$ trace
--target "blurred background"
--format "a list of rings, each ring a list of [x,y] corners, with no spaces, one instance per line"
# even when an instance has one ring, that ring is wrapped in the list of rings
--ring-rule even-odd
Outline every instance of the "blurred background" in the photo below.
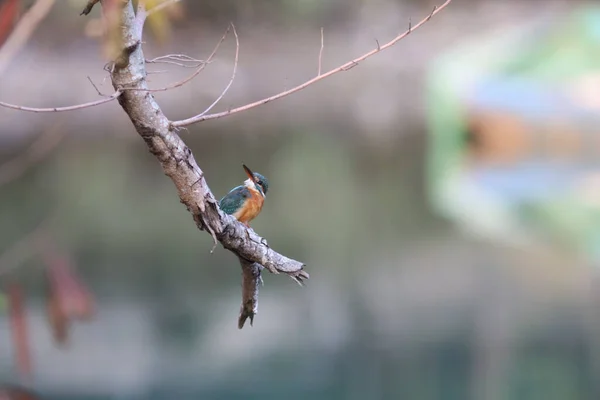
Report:
[[[312,279],[301,289],[288,277],[265,274],[254,325],[237,330],[241,277],[238,259],[220,247],[211,255],[211,236],[198,231],[171,184],[116,102],[71,113],[35,114],[0,108],[0,281],[6,290],[0,324],[0,379],[4,385],[19,385],[46,399],[280,399],[571,400],[600,398],[600,322],[597,267],[600,262],[600,143],[597,130],[600,114],[600,8],[593,1],[455,0],[435,18],[394,47],[353,68],[284,99],[226,118],[201,123],[181,132],[218,199],[245,179],[242,162],[271,180],[264,211],[251,225],[276,251],[305,262]],[[214,111],[226,110],[294,87],[317,74],[322,27],[324,32],[323,71],[331,69],[389,40],[426,15],[443,1],[407,0],[212,0],[188,1],[167,8],[148,22],[144,51],[148,59],[169,53],[184,53],[204,60],[232,21],[236,25],[241,45],[236,82]],[[85,0],[57,0],[28,42],[0,72],[0,101],[35,107],[56,107],[100,99],[98,92],[113,93],[104,65],[107,61],[99,6],[86,17],[80,16]],[[211,64],[191,84],[154,95],[170,120],[183,119],[201,112],[217,98],[231,77],[236,42],[230,35]],[[54,282],[67,280],[84,303],[92,297],[95,311],[90,321],[72,321],[65,344],[56,344],[57,318],[50,326],[47,309]],[[150,87],[160,87],[188,76],[193,70],[165,64],[148,64]],[[34,1],[0,0],[5,21],[16,3],[22,16]],[[16,317],[11,305],[21,295],[24,311]]]

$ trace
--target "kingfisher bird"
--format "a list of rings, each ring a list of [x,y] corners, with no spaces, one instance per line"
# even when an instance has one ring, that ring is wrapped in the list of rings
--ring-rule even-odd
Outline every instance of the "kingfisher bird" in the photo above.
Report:
[[[269,184],[267,179],[262,175],[258,173],[253,173],[246,165],[242,165],[248,177],[243,184],[234,188],[219,201],[219,207],[226,213],[235,217],[238,221],[242,222],[245,226],[250,227],[249,222],[258,216],[262,209],[268,188]]]

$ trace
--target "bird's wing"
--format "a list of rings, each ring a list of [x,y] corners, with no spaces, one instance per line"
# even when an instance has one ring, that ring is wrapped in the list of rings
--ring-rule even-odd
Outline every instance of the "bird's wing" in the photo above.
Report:
[[[244,186],[238,186],[233,189],[219,201],[219,206],[224,212],[228,214],[232,214],[236,212],[239,208],[243,202],[251,196],[249,189]]]

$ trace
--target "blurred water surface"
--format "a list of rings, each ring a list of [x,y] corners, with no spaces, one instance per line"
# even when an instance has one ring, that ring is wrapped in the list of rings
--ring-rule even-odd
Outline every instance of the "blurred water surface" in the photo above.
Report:
[[[592,385],[585,313],[580,306],[586,299],[576,291],[585,287],[584,278],[541,253],[532,255],[469,240],[429,213],[421,186],[422,164],[412,155],[423,151],[423,135],[416,132],[382,150],[361,141],[339,141],[336,129],[282,128],[272,133],[240,135],[224,130],[187,138],[217,197],[243,179],[241,161],[270,178],[271,188],[263,213],[252,225],[275,249],[306,262],[312,279],[304,289],[285,277],[266,275],[254,328],[236,329],[240,276],[236,258],[220,248],[211,256],[209,235],[199,233],[150,154],[135,142],[124,146],[119,139],[71,140],[54,156],[3,190],[0,217],[4,244],[29,231],[46,214],[58,209],[54,237],[73,255],[80,273],[98,298],[99,310],[96,321],[75,325],[69,349],[61,352],[53,346],[42,309],[42,275],[35,257],[13,273],[27,284],[30,300],[36,383],[42,393],[60,393],[58,398],[95,393],[112,398],[376,398],[461,399],[470,397],[479,379],[495,382],[505,391],[536,391],[543,398],[585,398]],[[9,343],[2,343],[4,379],[13,375]],[[486,368],[502,368],[501,372],[486,372]]]

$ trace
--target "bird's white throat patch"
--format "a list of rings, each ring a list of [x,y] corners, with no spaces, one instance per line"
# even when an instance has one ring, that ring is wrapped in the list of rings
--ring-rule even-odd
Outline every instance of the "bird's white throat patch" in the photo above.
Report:
[[[258,190],[254,182],[249,178],[244,181],[244,185],[249,189],[263,197],[266,197],[265,194]]]

